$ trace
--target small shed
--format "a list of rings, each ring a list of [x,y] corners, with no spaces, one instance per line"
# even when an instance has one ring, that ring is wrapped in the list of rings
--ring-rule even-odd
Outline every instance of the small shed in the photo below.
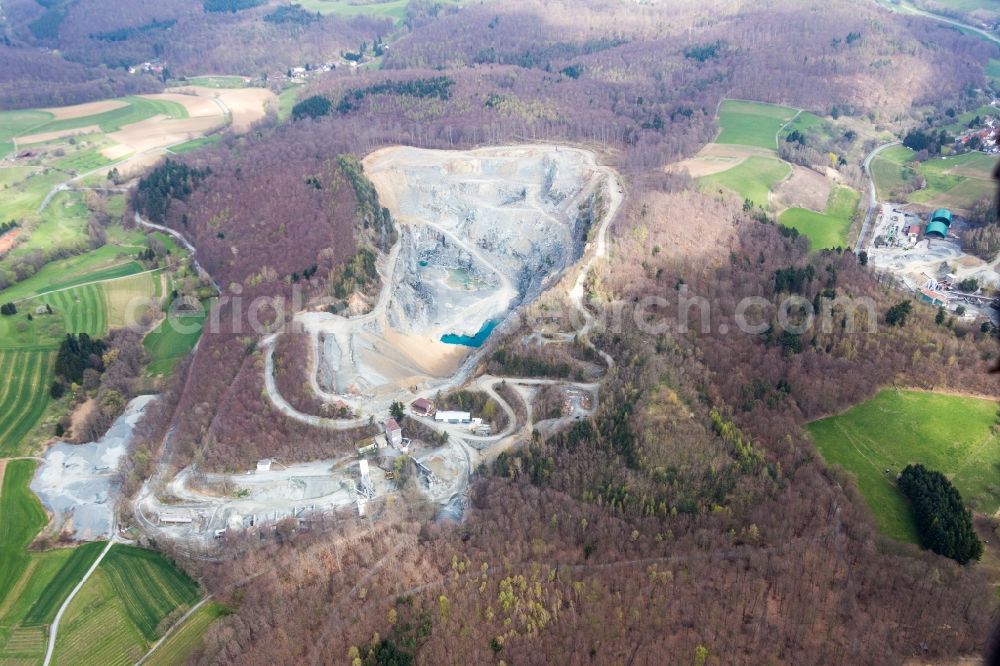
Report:
[[[256,465],[256,472],[269,472],[271,469],[272,459],[266,458],[258,461]]]
[[[356,442],[357,451],[360,456],[363,456],[376,453],[378,450],[386,447],[387,443],[386,437],[380,434],[369,438],[362,439]]]

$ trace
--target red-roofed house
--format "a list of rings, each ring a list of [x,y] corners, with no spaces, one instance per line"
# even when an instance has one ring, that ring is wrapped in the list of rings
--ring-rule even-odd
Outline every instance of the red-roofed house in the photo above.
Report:
[[[430,416],[434,411],[434,406],[433,402],[425,398],[419,398],[411,403],[411,407],[416,414],[420,416]]]

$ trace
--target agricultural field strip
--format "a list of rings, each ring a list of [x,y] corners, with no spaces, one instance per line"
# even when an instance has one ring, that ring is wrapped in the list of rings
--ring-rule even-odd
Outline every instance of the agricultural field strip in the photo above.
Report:
[[[59,641],[56,646],[54,659],[57,663],[80,664],[100,664],[104,666],[130,666],[145,653],[146,644],[136,628],[128,621],[121,600],[112,592],[102,570],[98,568],[67,612]]]
[[[92,542],[75,548],[70,556],[40,593],[26,614],[21,624],[25,626],[39,626],[48,623],[62,601],[63,592],[68,590],[69,583],[80,578],[98,554],[98,542]]]
[[[0,453],[8,452],[8,445],[13,446],[13,441],[24,435],[25,424],[32,426],[47,404],[45,393],[46,378],[51,371],[52,355],[49,351],[18,351],[0,353],[0,358],[7,354],[30,354],[27,364],[14,364],[22,366],[18,375],[4,382],[6,389],[8,385],[14,387],[0,401]],[[22,407],[25,400],[31,405],[27,410]],[[10,367],[5,360],[4,365]]]
[[[34,559],[30,559],[26,567],[16,582],[10,589],[6,598],[0,606],[0,618],[5,617],[26,587],[38,564],[38,560]]]
[[[198,585],[160,555],[138,549],[127,549],[123,547],[115,550],[102,566],[102,570],[117,595],[123,602],[130,619],[148,641],[155,640],[157,626],[173,609],[193,603],[198,597]]]
[[[77,284],[29,296],[23,297],[14,301],[15,304],[35,299],[57,293],[82,287],[107,283],[115,281],[128,279],[143,275],[164,271],[168,267],[159,267],[159,268],[147,270],[142,272],[119,276]],[[119,265],[123,266],[133,262],[131,260]]]
[[[32,129],[34,134],[68,130],[81,129],[91,126],[98,126],[103,134],[116,131],[127,125],[137,123],[159,114],[167,115],[172,118],[187,118],[188,113],[184,106],[174,101],[162,100],[153,100],[136,96],[121,98],[128,103],[124,106],[91,115],[59,120],[53,119]],[[16,137],[32,136],[25,132],[20,132]]]
[[[151,148],[125,156],[118,160],[77,175],[54,186],[48,193],[37,209],[36,213],[41,214],[48,205],[54,195],[60,191],[72,189],[71,183],[83,180],[106,169],[110,169],[143,155],[159,152],[169,152],[171,148],[187,143],[193,139],[185,139],[166,146],[155,148]],[[226,120],[224,127],[229,125],[232,121],[232,113],[226,104],[216,97],[211,100],[221,109]],[[213,132],[221,129],[217,127]]]
[[[42,356],[48,354],[44,352],[31,351],[22,353],[29,356],[27,363],[19,364],[18,373],[5,383],[12,385],[11,391],[5,396],[0,404],[0,435],[4,434],[3,425],[12,417],[16,416],[16,408],[22,397],[24,391],[38,384],[47,364],[42,361]]]

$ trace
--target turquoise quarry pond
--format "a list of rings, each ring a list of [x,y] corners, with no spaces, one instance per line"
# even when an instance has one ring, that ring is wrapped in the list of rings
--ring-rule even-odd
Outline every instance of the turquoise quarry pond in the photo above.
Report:
[[[478,348],[484,343],[494,329],[500,322],[499,320],[487,320],[480,329],[474,336],[462,335],[450,333],[442,336],[440,341],[448,344],[452,344]]]

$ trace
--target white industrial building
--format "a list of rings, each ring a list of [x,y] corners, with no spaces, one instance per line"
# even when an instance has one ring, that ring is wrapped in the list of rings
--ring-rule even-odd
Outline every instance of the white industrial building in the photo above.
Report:
[[[464,423],[466,424],[471,422],[471,416],[470,412],[454,411],[436,411],[434,418],[436,422],[459,423]]]
[[[190,524],[193,520],[190,511],[186,509],[165,509],[159,513],[159,520],[161,524]]]

